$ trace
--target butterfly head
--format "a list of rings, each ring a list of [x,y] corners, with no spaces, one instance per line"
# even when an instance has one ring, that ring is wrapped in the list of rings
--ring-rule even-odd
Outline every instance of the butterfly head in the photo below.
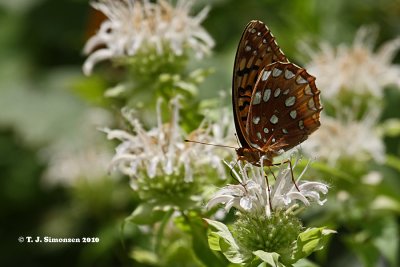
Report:
[[[246,161],[256,166],[260,166],[261,157],[263,160],[263,165],[266,166],[272,166],[273,164],[272,160],[273,156],[276,156],[271,152],[273,151],[264,151],[252,148],[241,147],[236,149],[237,157],[238,155],[238,160],[242,161]]]

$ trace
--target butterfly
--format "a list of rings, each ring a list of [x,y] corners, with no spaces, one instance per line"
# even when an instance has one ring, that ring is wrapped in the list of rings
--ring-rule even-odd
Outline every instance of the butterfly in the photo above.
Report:
[[[234,64],[232,87],[232,99],[235,127],[241,147],[236,150],[239,160],[246,161],[254,165],[259,166],[262,157],[264,166],[272,166],[274,157],[298,145],[307,139],[310,134],[317,130],[320,125],[319,119],[322,108],[319,97],[320,93],[315,84],[315,77],[308,74],[306,70],[290,62],[276,43],[275,38],[267,26],[262,21],[252,20],[246,27],[242,35],[237,51]]]

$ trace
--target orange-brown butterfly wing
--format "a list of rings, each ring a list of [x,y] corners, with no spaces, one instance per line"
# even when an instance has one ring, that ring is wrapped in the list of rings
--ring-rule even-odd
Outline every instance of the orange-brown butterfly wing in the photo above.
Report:
[[[275,62],[288,62],[287,58],[280,49],[276,42],[274,37],[266,25],[259,21],[254,20],[247,25],[242,35],[235,58],[232,87],[232,99],[234,118],[236,131],[242,147],[251,147],[250,141],[246,132],[246,124],[249,113],[250,103],[255,87],[258,78],[262,70],[267,66]]]
[[[307,139],[309,135],[317,129],[320,125],[319,119],[322,108],[319,97],[320,93],[315,84],[315,78],[307,73],[305,69],[299,67],[292,63],[286,63],[276,62],[265,67],[259,76],[250,102],[248,117],[246,123],[249,141],[257,146],[261,148],[271,146],[277,150],[287,150],[292,148]]]

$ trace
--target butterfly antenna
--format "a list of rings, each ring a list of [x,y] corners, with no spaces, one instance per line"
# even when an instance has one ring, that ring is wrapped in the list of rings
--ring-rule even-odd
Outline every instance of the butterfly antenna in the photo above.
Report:
[[[220,147],[230,148],[237,149],[236,147],[224,145],[216,144],[212,144],[198,141],[190,140],[186,139],[183,141],[191,143],[195,143],[200,144],[213,146]]]

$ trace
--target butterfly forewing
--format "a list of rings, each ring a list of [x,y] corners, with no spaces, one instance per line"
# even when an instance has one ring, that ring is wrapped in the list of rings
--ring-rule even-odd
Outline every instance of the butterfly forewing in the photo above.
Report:
[[[247,138],[244,134],[246,129],[246,124],[249,112],[251,98],[257,81],[260,74],[264,67],[275,62],[288,62],[287,58],[282,52],[277,44],[276,45],[275,39],[266,25],[259,21],[251,21],[246,27],[241,38],[235,59],[234,68],[232,93],[233,109],[236,129],[237,131],[238,137],[243,147],[248,147],[249,145]]]
[[[304,69],[297,66],[291,63],[276,62],[265,67],[260,74],[254,89],[250,103],[248,117],[246,123],[246,131],[248,140],[250,144],[254,144],[262,149],[271,146],[276,148],[276,150],[288,150],[306,140],[308,136],[318,128],[320,124],[319,119],[319,114],[322,109],[319,99],[320,92],[315,85],[315,78],[307,73]]]

